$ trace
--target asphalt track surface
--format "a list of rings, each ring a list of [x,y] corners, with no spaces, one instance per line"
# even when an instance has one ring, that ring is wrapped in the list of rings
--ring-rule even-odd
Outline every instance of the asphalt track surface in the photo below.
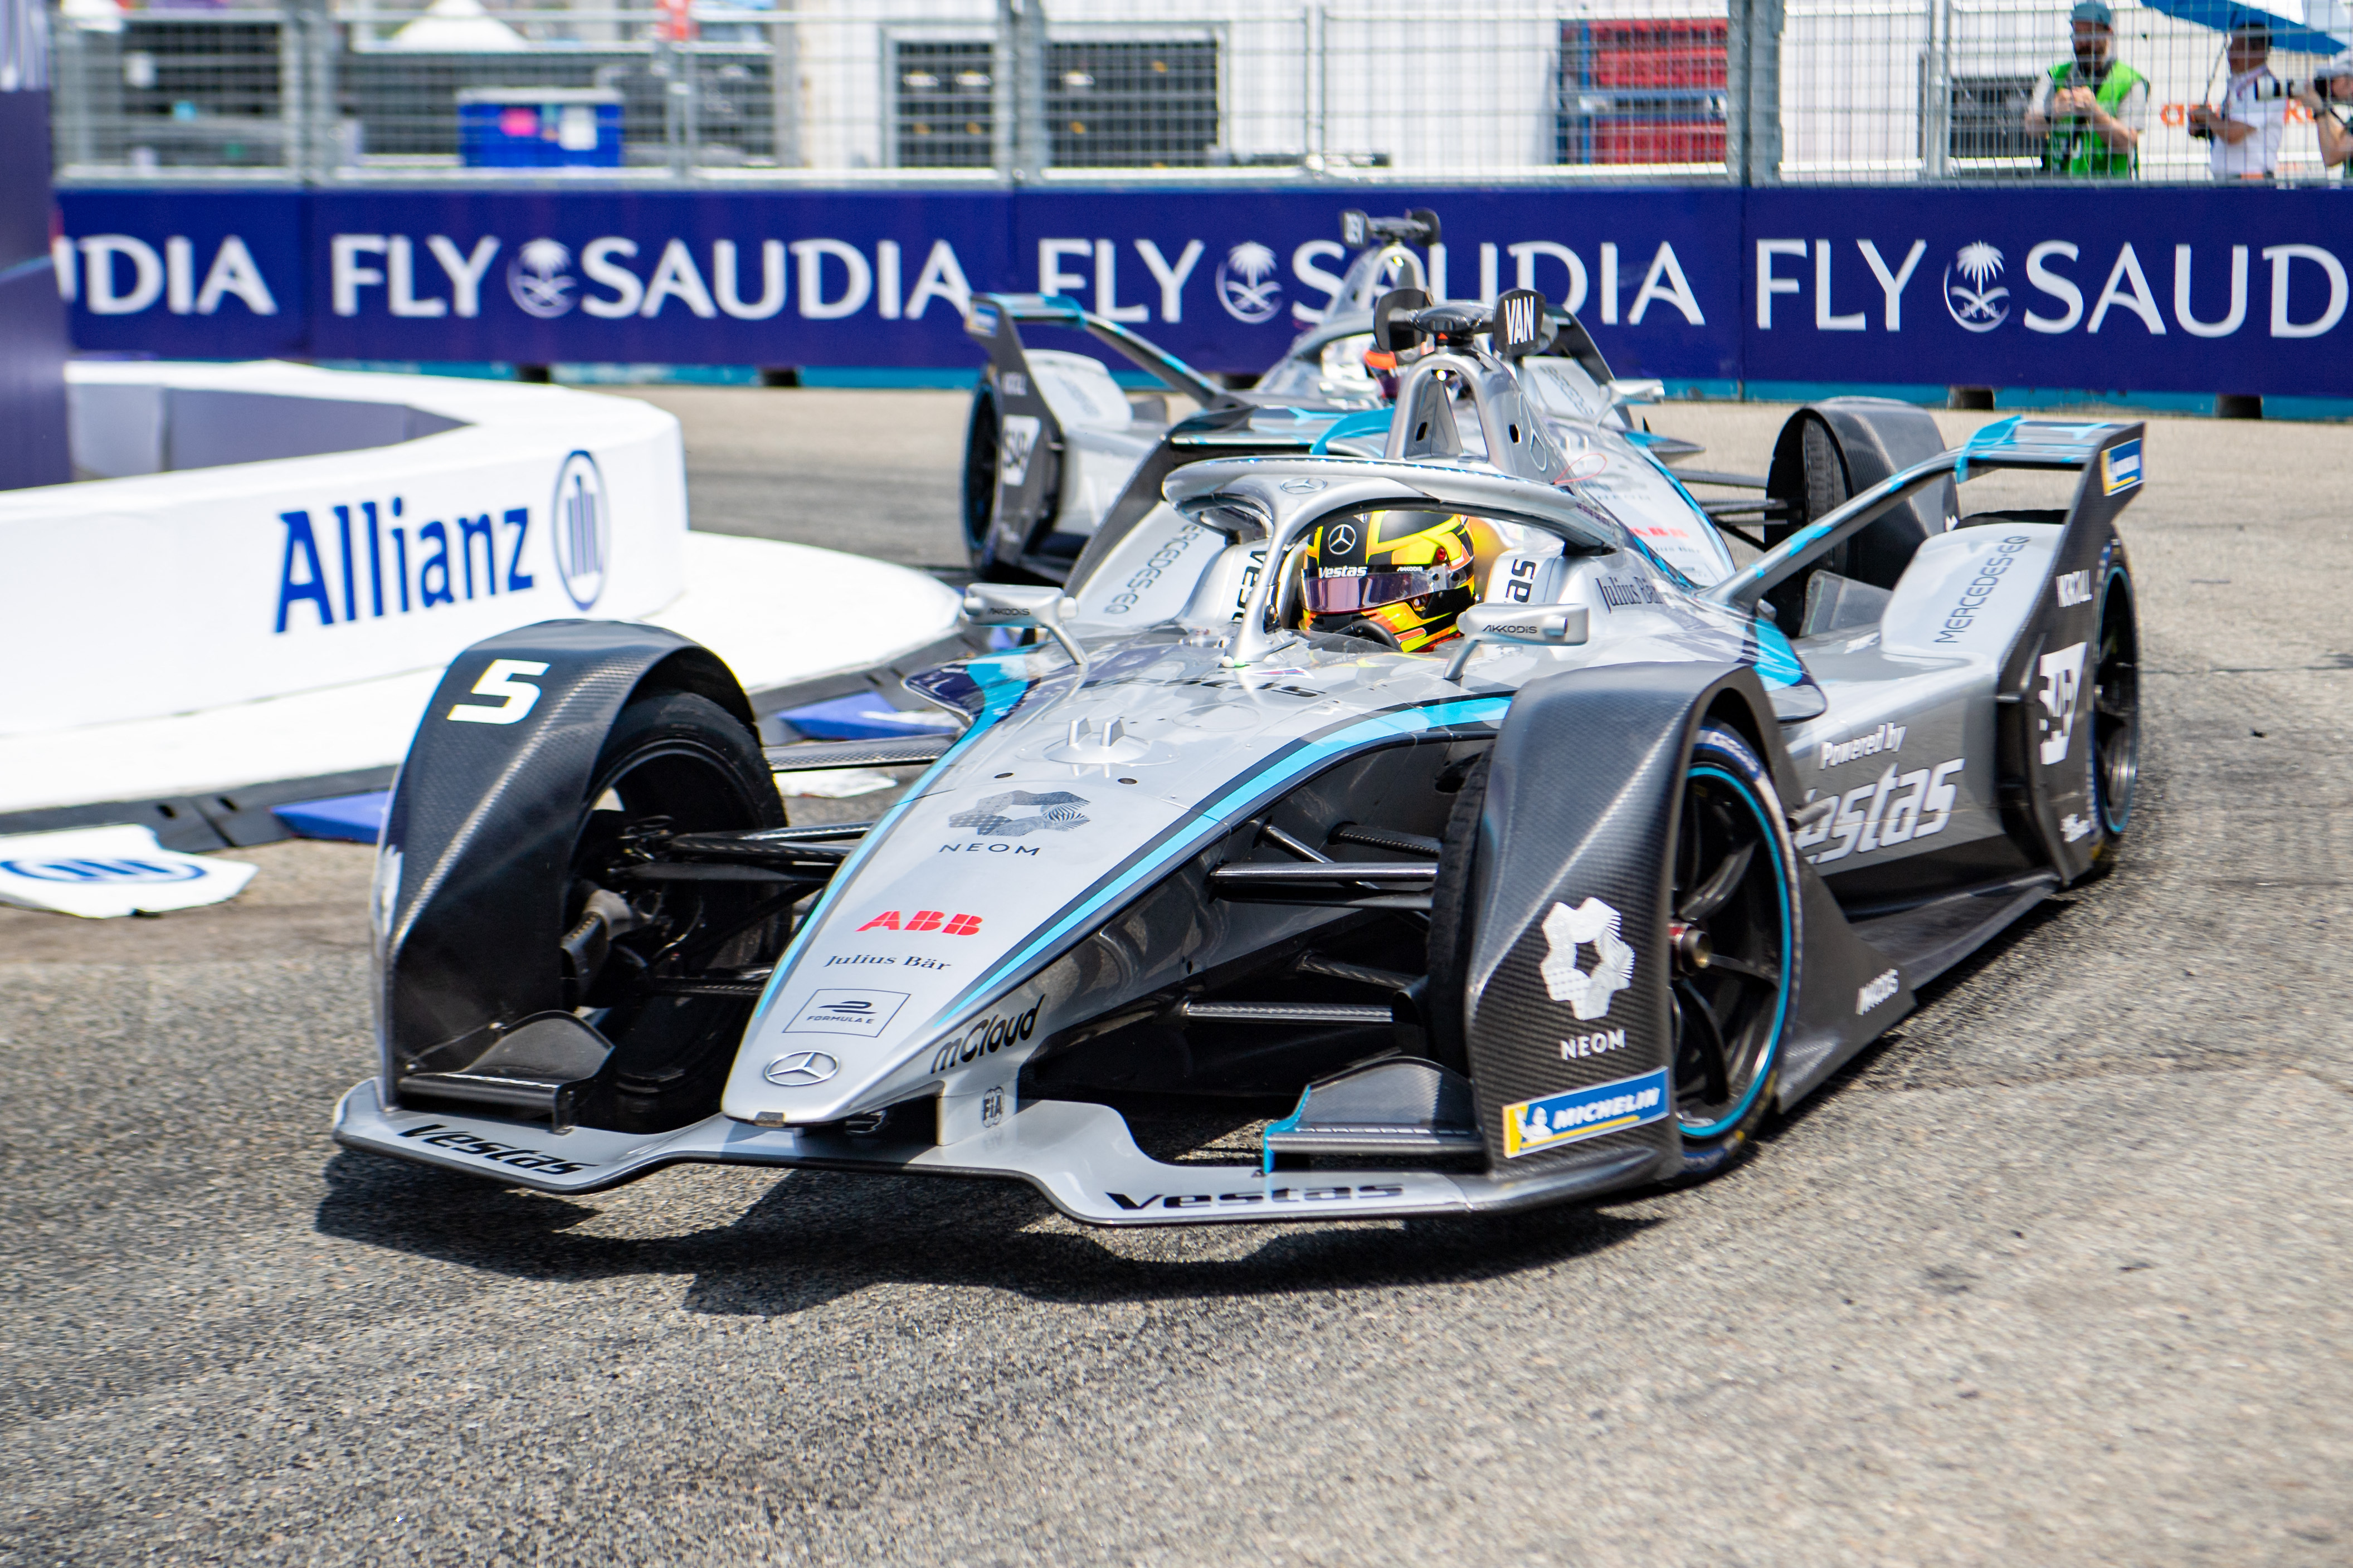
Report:
[[[0,1563],[2302,1563],[2353,1561],[2352,1039],[2348,1039],[2353,553],[2342,428],[2165,421],[2148,437],[2149,488],[2123,521],[2145,595],[2145,794],[2118,874],[2048,903],[1772,1135],[1746,1166],[1698,1189],[1496,1220],[1112,1233],[1077,1227],[1021,1186],[681,1168],[604,1195],[565,1201],[335,1150],[326,1133],[334,1097],[370,1069],[362,848],[296,844],[248,852],[264,871],[234,906],[120,923],[0,913]],[[896,495],[952,496],[957,400],[936,399],[873,455],[913,469]],[[1673,409],[1653,424],[1709,440],[1725,467],[1760,463],[1773,411]],[[908,509],[816,538],[953,568],[954,540]],[[858,395],[728,393],[744,430],[769,419],[866,432]],[[705,502],[707,426],[694,483],[705,522],[776,530],[734,453],[738,511]],[[804,489],[781,462],[765,493],[789,499]]]

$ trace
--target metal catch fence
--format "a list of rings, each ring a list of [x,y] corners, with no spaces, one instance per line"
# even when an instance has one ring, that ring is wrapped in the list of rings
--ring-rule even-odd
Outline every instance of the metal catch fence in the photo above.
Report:
[[[1513,5],[1429,0],[1315,0],[1287,5],[1207,0],[895,0],[888,10],[860,0],[288,0],[274,7],[197,0],[62,0],[54,15],[56,151],[61,180],[382,182],[391,180],[855,183],[1250,179],[1855,182],[2211,178],[2212,140],[2195,137],[2198,104],[2219,104],[2233,83],[2221,35],[2151,5],[2116,4],[2104,54],[2079,49],[2066,0],[1614,0]],[[2295,93],[2337,58],[2353,25],[2340,0],[2302,0],[2306,20],[2275,31],[2254,149],[2282,180],[2324,175],[2312,110]]]

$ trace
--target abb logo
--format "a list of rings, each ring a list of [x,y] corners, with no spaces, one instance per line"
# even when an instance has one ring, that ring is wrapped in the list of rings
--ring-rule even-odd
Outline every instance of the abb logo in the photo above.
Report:
[[[948,914],[934,910],[920,910],[903,920],[899,910],[882,912],[858,928],[860,932],[879,929],[921,932],[937,931],[943,934],[960,936],[976,934],[982,923],[982,917],[965,913]]]

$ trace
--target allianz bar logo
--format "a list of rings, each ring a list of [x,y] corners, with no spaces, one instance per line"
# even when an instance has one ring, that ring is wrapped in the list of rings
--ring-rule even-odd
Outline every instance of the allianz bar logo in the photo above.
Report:
[[[576,610],[590,611],[603,594],[612,552],[612,518],[601,473],[592,454],[575,450],[560,463],[548,510],[535,515],[554,521],[544,545],[536,542],[533,508],[519,506],[429,517],[399,495],[280,511],[278,520],[284,531],[275,603],[274,634],[421,613],[458,604],[537,592],[547,566]]]

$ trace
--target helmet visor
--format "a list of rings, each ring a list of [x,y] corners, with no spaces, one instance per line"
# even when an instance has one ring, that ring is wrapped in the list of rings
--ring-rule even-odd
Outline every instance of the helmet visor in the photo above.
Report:
[[[1303,584],[1304,605],[1310,613],[1319,615],[1356,613],[1446,590],[1455,585],[1466,574],[1440,569],[1417,569],[1407,571],[1306,576]]]

